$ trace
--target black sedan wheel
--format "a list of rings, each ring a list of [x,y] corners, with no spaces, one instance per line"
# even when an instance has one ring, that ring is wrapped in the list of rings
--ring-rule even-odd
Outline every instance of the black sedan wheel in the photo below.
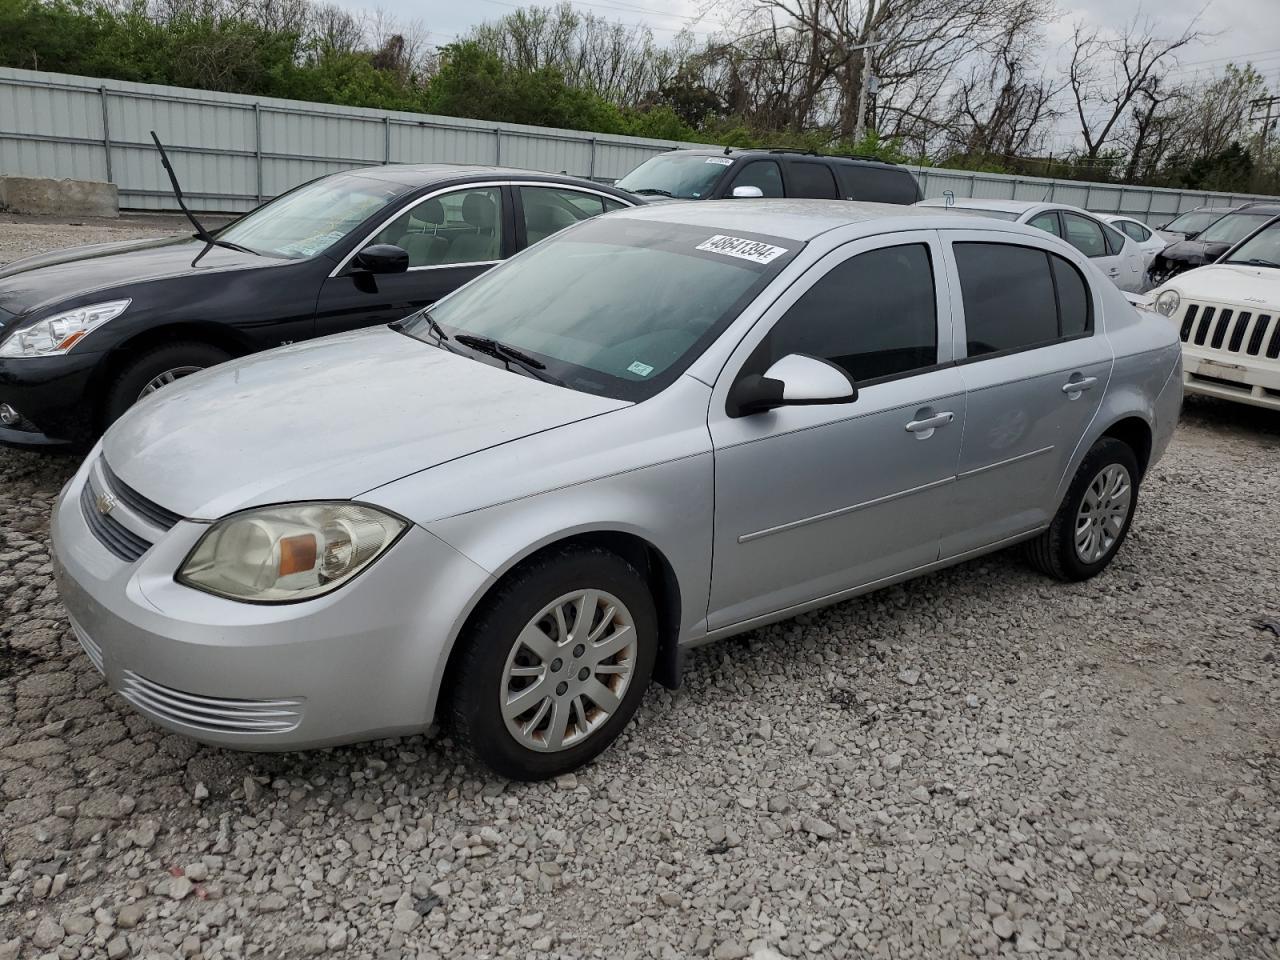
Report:
[[[164,345],[145,352],[128,362],[115,379],[108,391],[106,407],[106,425],[112,423],[135,403],[176,380],[230,359],[231,354],[213,345],[192,341]]]

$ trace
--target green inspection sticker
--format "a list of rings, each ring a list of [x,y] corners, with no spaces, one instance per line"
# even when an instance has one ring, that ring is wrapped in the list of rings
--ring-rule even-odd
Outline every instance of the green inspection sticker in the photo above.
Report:
[[[639,361],[635,361],[626,369],[630,372],[642,377],[646,377],[653,372],[654,367]]]

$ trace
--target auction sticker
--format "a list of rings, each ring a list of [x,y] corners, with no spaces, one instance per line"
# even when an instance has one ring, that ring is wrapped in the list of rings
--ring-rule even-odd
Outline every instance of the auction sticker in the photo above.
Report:
[[[722,235],[716,235],[696,246],[696,250],[720,254],[761,264],[766,264],[789,251],[780,247],[758,241]]]

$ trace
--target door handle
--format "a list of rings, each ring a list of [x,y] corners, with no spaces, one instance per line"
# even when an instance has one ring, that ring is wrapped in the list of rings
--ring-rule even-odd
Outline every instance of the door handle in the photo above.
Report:
[[[1093,387],[1098,382],[1098,378],[1094,377],[1083,377],[1076,379],[1072,379],[1065,383],[1061,389],[1064,394],[1078,394]]]
[[[926,435],[931,434],[934,429],[948,424],[953,421],[955,415],[951,412],[942,412],[932,416],[908,422],[905,426],[906,431]]]

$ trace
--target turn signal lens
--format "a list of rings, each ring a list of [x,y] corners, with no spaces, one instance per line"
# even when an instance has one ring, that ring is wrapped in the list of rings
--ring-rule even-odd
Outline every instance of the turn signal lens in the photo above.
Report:
[[[340,502],[324,502],[287,505],[252,510],[230,516],[210,526],[177,573],[178,582],[234,600],[271,603],[296,601],[324,595],[354,577],[394,543],[408,525],[403,519],[366,505]]]

